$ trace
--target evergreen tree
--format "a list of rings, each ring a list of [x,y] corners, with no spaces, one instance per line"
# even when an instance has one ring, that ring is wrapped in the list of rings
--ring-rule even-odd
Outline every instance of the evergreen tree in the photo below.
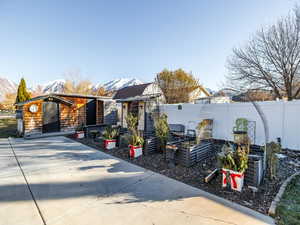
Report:
[[[30,99],[31,97],[29,91],[28,93],[26,87],[26,83],[24,79],[25,78],[22,78],[19,84],[17,93],[16,102],[17,103],[25,101]]]

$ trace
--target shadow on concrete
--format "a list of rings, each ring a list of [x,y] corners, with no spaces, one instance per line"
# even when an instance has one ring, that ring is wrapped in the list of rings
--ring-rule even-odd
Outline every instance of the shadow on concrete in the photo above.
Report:
[[[32,156],[32,160],[49,159],[66,159],[77,160],[80,166],[80,161],[89,161],[98,160],[97,165],[91,165],[76,167],[79,170],[84,171],[95,170],[105,168],[108,173],[103,177],[99,172],[99,178],[95,179],[95,174],[94,172],[89,180],[87,175],[79,176],[77,181],[67,181],[69,176],[66,176],[66,182],[30,183],[30,187],[34,195],[37,200],[53,200],[73,198],[78,198],[88,196],[97,198],[107,200],[106,204],[123,204],[145,202],[170,201],[176,201],[188,198],[199,197],[203,197],[203,200],[208,200],[216,202],[250,216],[260,219],[255,212],[246,208],[205,192],[169,178],[150,172],[145,172],[145,169],[136,166],[122,160],[108,165],[101,165],[101,160],[112,159],[112,156],[88,148],[87,151],[82,150],[84,146],[78,143],[77,149],[73,145],[68,149],[64,146],[54,144],[50,146],[55,148],[56,153],[48,155],[40,155]],[[0,180],[0,202],[25,201],[31,200],[24,193],[26,186],[22,184],[6,184],[2,185]],[[121,196],[117,201],[113,201],[110,197]],[[35,146],[35,149],[43,150],[43,146],[39,147]],[[76,153],[76,149],[81,150]],[[17,151],[17,154],[22,151]],[[62,150],[66,152],[59,152]]]

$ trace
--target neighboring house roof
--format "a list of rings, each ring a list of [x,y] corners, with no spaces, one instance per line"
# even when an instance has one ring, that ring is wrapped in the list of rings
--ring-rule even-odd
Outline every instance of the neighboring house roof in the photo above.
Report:
[[[161,94],[157,93],[159,94],[152,94],[139,96],[131,97],[123,99],[118,99],[115,101],[120,102],[136,101],[151,101],[153,99],[157,98],[161,96]]]
[[[134,97],[143,95],[145,89],[150,85],[154,83],[144,83],[146,84],[135,85],[126,87],[119,90],[117,92],[113,98],[114,99],[123,99],[132,98]]]
[[[211,94],[206,90],[204,86],[200,85],[197,87],[207,96],[211,96]]]
[[[98,99],[98,100],[111,99],[111,97],[101,96],[84,95],[76,94],[64,94],[52,93],[50,94],[49,94],[38,96],[22,102],[16,103],[17,106],[21,106],[26,104],[32,102],[39,100],[46,100],[50,98],[52,98],[58,101],[68,105],[72,105],[73,103],[74,102],[60,97],[70,97],[81,98]]]

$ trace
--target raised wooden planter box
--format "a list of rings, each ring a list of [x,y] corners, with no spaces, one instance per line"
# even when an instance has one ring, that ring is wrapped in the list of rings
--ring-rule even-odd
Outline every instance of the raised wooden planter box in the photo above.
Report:
[[[245,172],[245,184],[249,186],[251,186],[258,187],[260,184],[262,180],[263,176],[263,157],[258,155],[249,155],[248,162],[248,167],[246,171]]]
[[[143,151],[144,155],[148,155],[153,154],[157,152],[158,144],[158,139],[155,137],[148,137],[145,141],[144,149]]]

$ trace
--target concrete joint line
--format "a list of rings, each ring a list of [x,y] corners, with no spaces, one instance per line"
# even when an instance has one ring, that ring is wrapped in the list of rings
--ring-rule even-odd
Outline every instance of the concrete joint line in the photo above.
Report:
[[[33,200],[35,205],[42,220],[44,225],[47,225],[45,220],[36,200],[30,187],[29,183],[21,166],[20,161],[19,161],[17,156],[11,143],[10,137],[9,139],[8,137],[8,141],[14,156],[17,162],[18,166],[20,169],[23,177],[25,181],[27,187]]]

